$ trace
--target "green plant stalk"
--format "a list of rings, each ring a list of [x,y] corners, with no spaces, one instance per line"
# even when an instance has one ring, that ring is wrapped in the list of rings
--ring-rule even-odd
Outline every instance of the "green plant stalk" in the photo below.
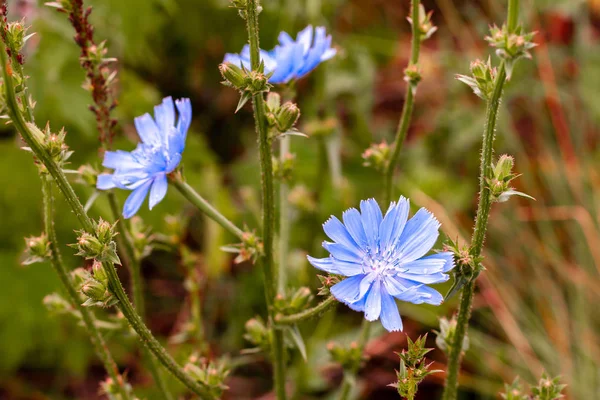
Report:
[[[133,241],[126,223],[120,214],[120,208],[118,201],[114,192],[110,191],[108,195],[109,202],[113,218],[117,223],[117,227],[120,234],[116,236],[117,244],[119,248],[123,250],[121,253],[121,259],[125,265],[129,268],[132,283],[131,287],[133,295],[134,304],[138,313],[143,320],[145,320],[145,305],[143,293],[143,283],[141,275],[141,263],[135,252],[135,247]],[[149,371],[157,387],[165,400],[171,400],[172,396],[166,386],[156,362],[147,349],[142,348],[145,364]]]
[[[283,336],[283,332],[274,326],[273,303],[275,295],[277,278],[277,271],[274,266],[273,253],[273,239],[275,220],[274,188],[273,181],[272,150],[267,126],[264,97],[262,93],[252,95],[254,118],[258,137],[261,172],[263,236],[264,254],[262,258],[266,298],[273,341],[272,346],[272,353],[275,393],[278,400],[286,400],[285,383],[285,358]],[[258,0],[247,0],[246,7],[246,17],[249,40],[251,65],[252,70],[258,70],[260,62],[259,50],[258,13]]]
[[[470,251],[471,258],[478,259],[481,255],[484,243],[492,203],[491,194],[486,180],[491,177],[492,169],[493,146],[499,106],[506,77],[506,71],[504,61],[500,66],[496,79],[493,93],[487,105],[486,120],[482,147],[479,184],[479,200]],[[447,372],[443,400],[457,400],[458,377],[462,355],[462,344],[468,327],[475,289],[475,281],[479,271],[475,271],[475,275],[465,286],[462,292],[454,338],[448,357]]]
[[[244,232],[224,216],[215,208],[192,188],[188,183],[184,181],[180,174],[173,174],[169,176],[169,182],[179,190],[181,194],[207,216],[215,221],[227,231],[241,239],[243,239]]]
[[[386,208],[392,198],[393,178],[402,148],[408,132],[414,106],[414,98],[416,91],[417,83],[408,82],[407,85],[404,104],[393,144],[392,154],[384,173],[384,200],[383,204]],[[417,65],[419,59],[421,40],[421,33],[419,29],[419,9],[420,1],[414,0],[411,3],[412,35],[411,44],[411,54],[409,66]]]
[[[279,245],[278,249],[279,253],[278,278],[278,292],[283,294],[286,288],[287,272],[287,262],[289,250],[290,230],[290,212],[288,199],[289,191],[289,187],[287,183],[284,179],[281,179],[279,190]],[[280,152],[279,156],[281,165],[283,165],[286,156],[290,150],[290,143],[291,139],[289,136],[285,136],[280,139]]]
[[[72,187],[68,182],[64,173],[60,167],[36,139],[30,130],[19,110],[18,104],[16,99],[11,75],[6,67],[8,61],[4,42],[0,40],[0,58],[4,80],[5,96],[9,115],[15,127],[36,156],[45,166],[64,196],[76,216],[79,220],[85,231],[91,234],[95,234],[95,229],[93,221],[87,214]],[[116,272],[115,266],[111,263],[102,263],[109,278],[109,284],[114,294],[119,301],[119,307],[131,325],[138,334],[145,345],[173,375],[195,393],[204,399],[210,399],[211,397],[207,389],[196,381],[181,369],[173,359],[154,337],[134,309],[125,292]]]
[[[332,296],[330,296],[324,300],[316,306],[296,314],[288,315],[277,315],[275,320],[278,324],[287,325],[295,324],[312,318],[320,315],[336,304],[336,299]]]
[[[50,261],[52,266],[56,272],[68,295],[72,304],[76,307],[84,323],[85,328],[98,356],[102,362],[106,371],[111,379],[118,384],[120,394],[123,399],[128,399],[129,397],[124,386],[124,381],[119,373],[118,368],[104,340],[95,323],[95,318],[90,310],[82,305],[81,300],[68,272],[63,263],[54,226],[54,222],[53,218],[54,212],[52,188],[50,177],[42,174],[42,190],[44,209],[44,225],[46,234],[50,243],[51,253]]]

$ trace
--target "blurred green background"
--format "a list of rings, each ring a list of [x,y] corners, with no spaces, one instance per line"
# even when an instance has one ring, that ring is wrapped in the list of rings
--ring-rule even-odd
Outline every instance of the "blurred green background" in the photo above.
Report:
[[[486,272],[481,276],[470,333],[471,343],[464,366],[461,399],[494,399],[504,383],[518,375],[533,383],[543,371],[562,376],[569,399],[600,399],[600,178],[599,127],[600,117],[600,0],[524,0],[522,19],[527,29],[538,31],[532,60],[519,61],[506,91],[499,121],[497,149],[515,157],[519,189],[535,197],[537,201],[514,200],[494,206],[485,255]],[[382,181],[376,172],[363,166],[360,155],[372,142],[391,141],[403,102],[405,84],[403,77],[410,46],[407,0],[262,0],[261,47],[272,48],[281,29],[293,34],[308,24],[326,25],[340,54],[299,83],[300,129],[312,137],[291,139],[296,161],[293,181],[292,254],[289,259],[291,286],[318,287],[314,270],[305,262],[305,253],[321,254],[322,221],[365,198],[379,196]],[[192,185],[238,223],[257,228],[256,211],[259,203],[257,154],[251,113],[245,109],[234,115],[238,94],[221,85],[217,67],[226,52],[238,52],[246,41],[245,25],[225,0],[95,0],[92,16],[97,41],[107,40],[110,56],[117,57],[119,104],[114,113],[120,124],[115,146],[129,151],[137,139],[132,121],[168,95],[191,98],[195,115],[183,160],[186,176]],[[25,236],[38,235],[41,229],[40,182],[30,154],[19,149],[22,144],[10,125],[0,129],[0,399],[97,399],[103,372],[80,328],[68,317],[51,315],[41,303],[46,295],[61,289],[49,264],[19,265]],[[402,155],[396,192],[435,212],[449,238],[468,238],[476,204],[479,147],[484,118],[484,105],[453,75],[468,72],[469,62],[491,53],[483,40],[490,24],[504,21],[505,3],[494,0],[423,0],[440,30],[424,45],[420,63],[423,73],[407,144]],[[270,366],[260,357],[238,359],[246,320],[265,311],[260,270],[248,263],[237,265],[219,246],[236,241],[215,225],[202,219],[173,189],[151,214],[144,206],[139,214],[154,232],[178,235],[194,255],[193,269],[202,277],[201,293],[204,331],[213,357],[229,353],[239,364],[232,372],[226,399],[269,398]],[[9,1],[11,19],[25,18],[36,34],[24,50],[31,94],[37,102],[35,113],[39,125],[49,120],[54,131],[65,126],[74,169],[87,162],[99,166],[97,135],[88,92],[80,88],[84,78],[67,18],[39,1]],[[150,328],[165,341],[171,339],[169,348],[181,361],[196,345],[181,334],[191,308],[184,284],[186,268],[180,253],[156,248],[143,262]],[[333,398],[342,370],[329,360],[325,347],[329,340],[348,342],[356,338],[361,316],[339,305],[337,311],[302,326],[309,353],[308,364],[293,352],[290,377],[299,399]],[[393,353],[405,347],[405,333],[386,334],[380,329],[368,346],[370,360],[362,371],[357,397],[368,399],[398,398],[392,387],[399,358]],[[149,376],[141,366],[135,339],[119,330],[108,342],[140,398],[157,399]],[[439,316],[450,316],[457,304],[455,298],[438,308],[400,304],[407,334],[414,338],[437,327]],[[57,227],[62,245],[74,242],[78,223],[65,204],[59,200]],[[429,377],[421,387],[419,399],[438,399],[443,376]],[[101,197],[91,208],[92,215],[108,215],[108,203]],[[430,356],[442,370],[446,357],[437,349]],[[87,201],[93,190],[78,185],[79,195]],[[64,247],[70,267],[81,262]]]

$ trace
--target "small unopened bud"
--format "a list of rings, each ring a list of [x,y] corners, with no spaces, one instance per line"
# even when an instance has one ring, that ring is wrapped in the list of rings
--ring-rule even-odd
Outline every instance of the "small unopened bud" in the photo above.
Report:
[[[494,168],[494,175],[497,180],[503,181],[507,178],[512,178],[513,176],[512,172],[514,165],[514,157],[505,154],[500,156],[496,165]]]
[[[303,310],[309,303],[313,297],[311,292],[309,288],[305,287],[301,287],[293,294],[290,300],[289,304],[290,308],[296,312]]]
[[[94,279],[95,280],[88,280],[81,288],[81,292],[86,296],[93,300],[99,301],[103,301],[106,296],[107,292],[106,286],[102,283]]]
[[[404,80],[413,86],[414,86],[420,82],[422,78],[420,71],[417,65],[409,65],[404,71]]]
[[[63,297],[56,293],[52,293],[44,297],[43,302],[44,305],[51,313],[60,314],[66,313],[68,311],[72,308],[68,301],[66,301]]]
[[[268,108],[269,111],[274,113],[278,111],[281,105],[281,97],[278,93],[274,92],[269,92],[266,99],[266,104]]]
[[[223,63],[219,65],[219,69],[221,74],[225,80],[230,86],[239,90],[243,90],[246,86],[246,73],[238,66],[232,63]]]
[[[300,110],[296,104],[289,102],[287,102],[281,106],[277,114],[276,121],[277,129],[282,133],[286,132],[292,128],[296,123],[300,115]]]
[[[437,334],[436,341],[436,345],[443,351],[447,354],[451,353],[451,349],[454,342],[454,338],[457,324],[457,321],[455,315],[451,320],[443,317],[440,320],[440,330]],[[469,349],[469,340],[467,335],[463,339],[462,347],[461,351],[463,352]]]
[[[245,326],[246,332],[244,338],[254,345],[261,347],[265,347],[265,345],[268,345],[269,339],[269,332],[263,321],[258,318],[252,318],[246,322]]]
[[[104,268],[101,262],[94,260],[92,267],[93,275],[94,279],[95,279],[100,282],[106,283],[108,281],[108,277]]]
[[[50,244],[46,235],[42,233],[42,235],[35,237],[31,237],[25,238],[26,247],[23,262],[22,260],[22,265],[27,265],[39,262],[44,262],[51,255]]]

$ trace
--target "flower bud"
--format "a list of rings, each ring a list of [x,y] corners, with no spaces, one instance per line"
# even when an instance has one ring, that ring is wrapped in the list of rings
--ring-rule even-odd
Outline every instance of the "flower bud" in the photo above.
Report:
[[[440,330],[437,334],[436,340],[436,344],[440,350],[444,351],[446,354],[450,354],[452,346],[454,339],[457,323],[455,315],[451,320],[449,320],[443,317],[440,320]],[[469,346],[469,340],[467,335],[463,339],[461,352],[464,352],[468,350]]]
[[[419,69],[417,65],[409,65],[404,71],[404,80],[410,84],[411,86],[415,86],[416,85],[421,81],[422,77]]]
[[[384,141],[378,144],[372,144],[368,149],[364,151],[362,155],[363,161],[364,166],[372,167],[380,172],[384,172],[388,166],[389,160],[391,156],[391,149],[389,145]]]
[[[291,180],[294,168],[295,162],[295,155],[290,153],[286,153],[283,158],[283,160],[274,157],[272,162],[273,168],[273,174],[275,177],[288,182]]]
[[[269,92],[266,99],[266,103],[268,110],[269,111],[274,113],[278,111],[281,106],[281,97],[278,93],[274,92]]]
[[[51,255],[50,244],[46,235],[43,234],[37,237],[31,237],[25,238],[26,248],[24,254],[24,258],[22,262],[21,261],[22,265],[28,265],[39,262],[43,262],[47,260]]]
[[[228,360],[224,359],[213,361],[209,361],[204,358],[199,359],[195,354],[190,357],[190,361],[184,366],[184,370],[193,378],[206,387],[211,393],[213,398],[221,398],[222,392],[228,388],[224,383],[230,371]]]
[[[252,94],[257,94],[263,92],[268,92],[271,87],[268,82],[268,78],[262,73],[258,71],[252,71],[248,74],[249,82],[250,83],[246,83],[246,90]]]
[[[313,296],[309,288],[305,287],[301,287],[292,295],[290,299],[289,306],[293,313],[295,313],[304,310],[313,298]]]
[[[359,366],[363,360],[362,349],[359,348],[358,343],[353,342],[348,346],[344,346],[336,342],[331,342],[327,345],[327,349],[331,357],[334,361],[338,363],[345,369],[353,369]]]
[[[57,293],[53,293],[44,297],[43,302],[44,306],[46,307],[48,311],[54,314],[63,314],[71,310],[72,308],[70,303]]]
[[[93,276],[96,280],[100,282],[105,283],[108,281],[108,277],[104,268],[101,262],[94,260],[92,267]]]
[[[84,283],[81,288],[81,292],[86,296],[94,300],[98,301],[102,301],[106,297],[107,291],[106,286],[102,283],[94,279],[91,279]]]
[[[86,164],[81,166],[78,170],[79,174],[79,183],[92,187],[96,188],[97,181],[98,171],[89,164]]]
[[[249,342],[258,347],[265,349],[269,347],[269,331],[263,322],[260,318],[253,318],[248,320],[245,325],[246,332],[243,337]]]
[[[74,287],[78,290],[80,290],[84,283],[93,278],[92,277],[92,276],[86,269],[82,268],[77,268],[71,272],[71,278],[73,282]]]
[[[114,230],[116,223],[112,225],[108,222],[100,218],[96,225],[96,235],[99,241],[104,244],[112,242],[113,237],[117,235],[117,234]]]
[[[505,181],[510,178],[515,177],[512,172],[514,165],[514,157],[505,154],[500,156],[497,163],[494,167],[494,177],[500,181]]]
[[[231,63],[223,63],[219,65],[219,70],[224,79],[226,84],[236,89],[241,90],[245,89],[247,83],[246,80],[246,72],[236,65]]]
[[[277,114],[276,121],[276,126],[279,131],[283,133],[291,129],[296,123],[300,115],[300,110],[296,104],[289,102],[287,102],[281,106]]]

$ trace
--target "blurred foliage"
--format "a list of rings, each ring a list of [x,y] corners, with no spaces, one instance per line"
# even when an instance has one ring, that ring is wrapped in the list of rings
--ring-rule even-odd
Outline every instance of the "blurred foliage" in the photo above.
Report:
[[[498,150],[515,156],[518,189],[534,196],[538,202],[515,200],[494,207],[485,262],[488,271],[482,275],[463,380],[465,398],[490,399],[517,374],[532,382],[545,370],[553,376],[562,374],[569,399],[600,399],[600,316],[597,308],[600,264],[599,171],[600,3],[595,0],[523,0],[525,25],[538,31],[532,62],[520,60],[507,90],[498,128]],[[271,49],[280,30],[294,32],[308,23],[326,25],[341,52],[298,85],[301,131],[334,121],[329,137],[292,138],[292,149],[297,155],[293,184],[306,186],[314,208],[295,208],[292,222],[291,286],[318,286],[314,270],[306,263],[304,253],[321,253],[322,221],[365,198],[379,195],[381,183],[376,172],[363,166],[360,155],[372,142],[390,141],[398,119],[405,85],[402,74],[409,52],[409,26],[405,20],[409,2],[378,0],[263,0],[261,44]],[[252,118],[246,108],[234,116],[237,93],[221,86],[217,67],[226,51],[239,51],[246,41],[245,26],[225,0],[94,0],[92,18],[98,40],[107,40],[111,55],[119,58],[119,105],[115,112],[122,128],[114,146],[131,150],[136,139],[132,118],[150,110],[164,95],[192,98],[195,118],[184,155],[185,174],[190,183],[234,221],[257,229],[258,169]],[[85,337],[72,321],[50,316],[42,304],[42,297],[61,288],[49,265],[19,266],[24,237],[39,234],[41,227],[40,183],[33,164],[9,125],[0,130],[0,283],[0,398],[96,398],[102,373]],[[397,181],[397,191],[411,198],[414,206],[426,206],[438,216],[448,237],[463,237],[469,233],[474,212],[483,106],[453,75],[467,72],[470,60],[491,54],[482,39],[490,23],[503,20],[504,4],[491,0],[424,0],[439,29],[422,53],[423,81],[419,88],[413,121]],[[260,270],[249,264],[236,265],[219,247],[235,240],[196,212],[173,190],[151,214],[144,206],[140,214],[157,234],[166,230],[165,214],[175,214],[184,226],[183,241],[199,256],[197,264],[203,280],[201,297],[204,328],[211,354],[239,356],[246,321],[265,310]],[[88,93],[80,88],[84,77],[66,17],[31,0],[11,2],[11,18],[27,17],[37,35],[27,43],[25,65],[40,124],[49,119],[55,130],[65,125],[69,145],[74,149],[73,168],[87,162],[99,165],[97,136]],[[328,398],[339,381],[341,371],[327,358],[326,343],[330,340],[349,343],[356,337],[360,316],[339,305],[337,311],[302,326],[308,352],[308,364],[294,352],[292,378],[302,398]],[[177,252],[156,250],[143,262],[151,329],[165,339],[179,332],[189,308],[183,283],[186,271]],[[394,389],[385,386],[395,379],[396,358],[393,353],[406,345],[404,335],[392,334],[373,340],[362,393],[364,398],[397,398]],[[257,398],[270,387],[268,365],[259,358],[240,358],[230,378],[228,399]],[[109,343],[141,396],[152,398],[151,382],[140,366],[134,341],[109,338]],[[439,308],[401,304],[407,334],[413,337],[437,327],[439,316],[451,316],[455,299]],[[61,245],[74,242],[77,222],[64,203],[58,200],[58,234]],[[439,397],[439,382],[433,377],[422,382],[417,399]],[[93,206],[91,214],[108,216],[108,204],[102,196]],[[188,354],[194,347],[193,341],[172,349],[178,357]],[[80,261],[63,245],[67,261],[74,268]],[[430,357],[443,364],[445,356],[437,349]],[[86,201],[92,191],[78,186],[80,196]]]

